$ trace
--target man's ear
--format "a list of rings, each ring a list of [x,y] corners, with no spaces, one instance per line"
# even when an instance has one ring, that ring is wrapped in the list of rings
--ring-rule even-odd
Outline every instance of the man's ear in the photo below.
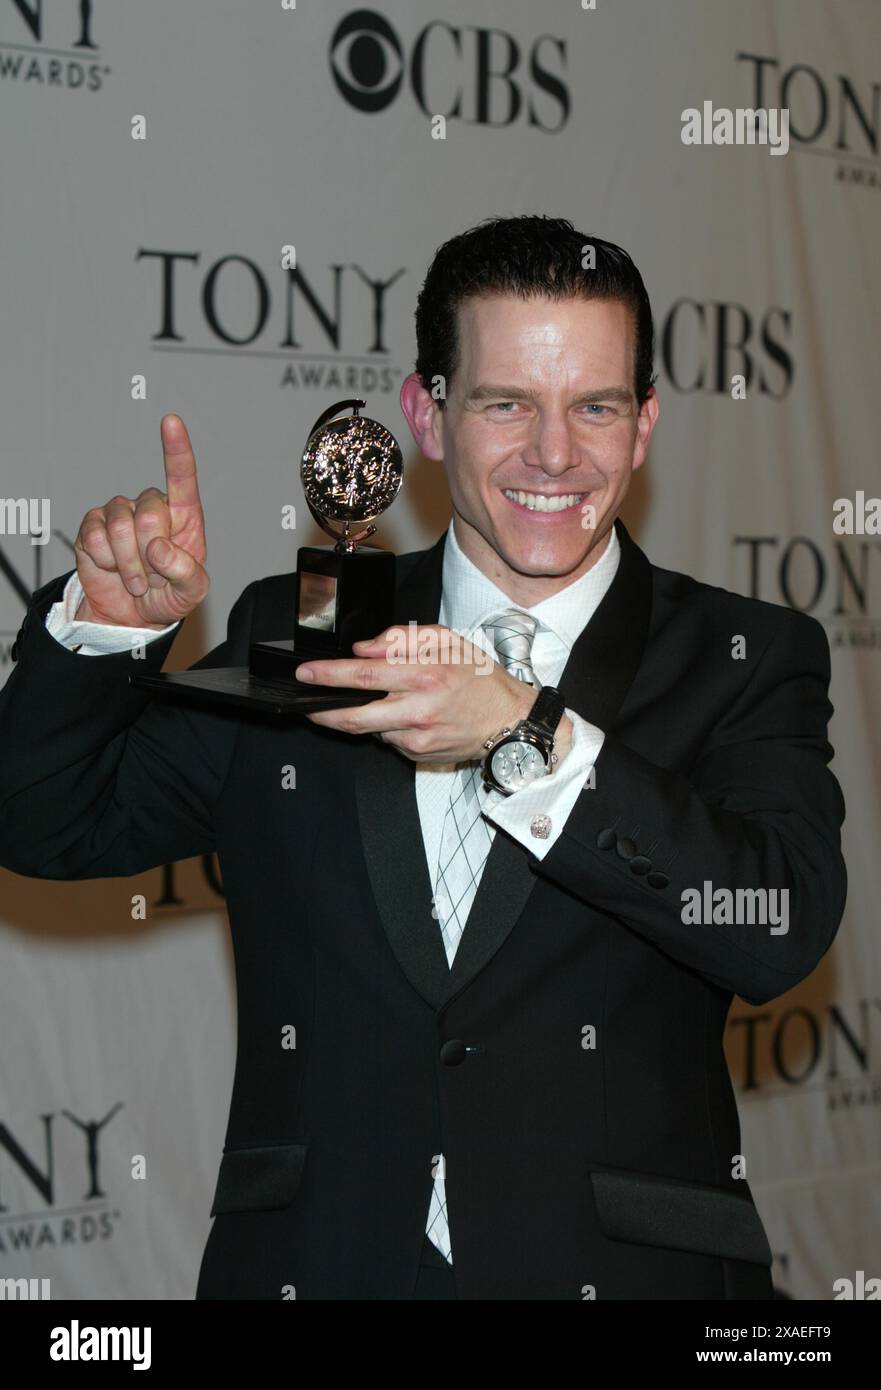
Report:
[[[638,469],[645,460],[649,441],[659,415],[659,401],[655,388],[651,387],[645,401],[640,409],[637,425],[638,433],[634,448],[632,471]]]
[[[443,413],[438,403],[424,386],[418,374],[413,372],[404,380],[400,394],[400,404],[415,441],[424,457],[436,460],[443,460]]]

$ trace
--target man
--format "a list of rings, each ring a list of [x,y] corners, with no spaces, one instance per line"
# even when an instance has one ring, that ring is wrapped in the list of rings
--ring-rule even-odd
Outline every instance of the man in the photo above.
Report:
[[[650,301],[628,254],[555,218],[525,217],[484,222],[438,250],[418,301],[418,369],[402,385],[401,404],[421,453],[446,467],[454,522],[431,549],[400,558],[395,624],[344,662],[310,662],[315,681],[387,692],[381,699],[283,726],[153,702],[127,684],[133,630],[149,642],[141,668],[160,669],[180,621],[207,593],[204,532],[192,450],[182,420],[162,420],[167,484],[87,512],[76,541],[77,570],[37,591],[17,643],[19,662],[0,699],[5,755],[0,786],[0,862],[19,873],[58,879],[123,875],[217,850],[236,952],[239,1059],[198,1298],[296,1298],[770,1299],[770,1248],[742,1171],[737,1109],[721,1043],[732,994],[761,1004],[804,980],[833,942],[847,887],[838,841],[844,803],[829,764],[828,642],[815,620],[653,567],[616,517],[657,420]],[[277,638],[291,612],[291,574],[252,582],[231,610],[227,640],[197,666],[245,665],[250,641]],[[402,653],[399,635],[415,620],[421,644]]]

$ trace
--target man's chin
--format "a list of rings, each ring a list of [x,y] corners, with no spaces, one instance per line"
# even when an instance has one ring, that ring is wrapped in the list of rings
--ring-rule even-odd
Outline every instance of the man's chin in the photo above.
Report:
[[[522,536],[499,536],[495,547],[509,568],[526,577],[563,577],[578,570],[596,547],[603,548],[611,523],[604,526],[601,518],[595,530],[578,529],[577,542],[570,536],[548,537],[542,542],[524,544]]]
[[[500,548],[500,553],[509,569],[525,577],[534,578],[563,578],[579,569],[583,564],[593,547],[583,547],[576,551],[567,550],[565,554],[555,551],[525,552],[515,546]]]

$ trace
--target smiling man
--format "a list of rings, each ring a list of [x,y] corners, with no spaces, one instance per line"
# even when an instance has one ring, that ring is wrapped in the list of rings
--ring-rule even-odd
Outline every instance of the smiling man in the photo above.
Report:
[[[404,384],[401,403],[424,455],[445,461],[457,535],[465,555],[519,604],[529,607],[577,580],[602,556],[633,471],[641,465],[659,412],[653,387],[639,400],[634,379],[634,328],[632,312],[619,300],[579,298],[561,301],[494,295],[465,301],[459,315],[459,357],[444,411],[437,407],[415,373]]]
[[[310,661],[297,672],[323,684],[374,689],[382,698],[278,728],[150,701],[126,682],[132,639],[146,642],[146,666],[159,670],[182,619],[208,592],[203,521],[189,436],[178,416],[162,420],[167,485],[87,511],[76,542],[77,569],[36,592],[17,643],[18,664],[0,698],[0,862],[19,873],[51,878],[113,877],[196,854],[218,852],[235,946],[240,1037],[230,1116],[196,1297],[343,1299],[770,1299],[771,1250],[748,1186],[722,1036],[732,996],[763,1004],[805,979],[831,945],[843,910],[847,879],[840,852],[841,792],[829,768],[829,645],[815,620],[652,566],[617,516],[657,421],[651,306],[628,254],[559,218],[491,218],[438,250],[417,302],[417,369],[402,385],[401,405],[422,453],[446,468],[453,522],[430,549],[400,557],[394,624],[344,661]],[[250,642],[278,636],[291,609],[291,574],[254,581],[231,610],[227,641],[197,665],[245,665]],[[786,933],[745,911],[695,912],[708,882],[731,904],[785,894]],[[432,637],[436,660],[401,659],[400,630],[412,623]],[[297,795],[279,789],[279,768],[296,765]],[[297,1049],[279,1043],[294,1024]]]

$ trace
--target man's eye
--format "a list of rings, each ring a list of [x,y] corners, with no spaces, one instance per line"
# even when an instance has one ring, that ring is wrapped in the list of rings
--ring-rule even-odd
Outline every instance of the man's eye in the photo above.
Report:
[[[612,408],[606,405],[598,403],[587,403],[585,408],[595,418],[604,418],[615,413]],[[510,401],[498,401],[490,404],[487,408],[491,410],[495,410],[510,414],[518,403]]]

